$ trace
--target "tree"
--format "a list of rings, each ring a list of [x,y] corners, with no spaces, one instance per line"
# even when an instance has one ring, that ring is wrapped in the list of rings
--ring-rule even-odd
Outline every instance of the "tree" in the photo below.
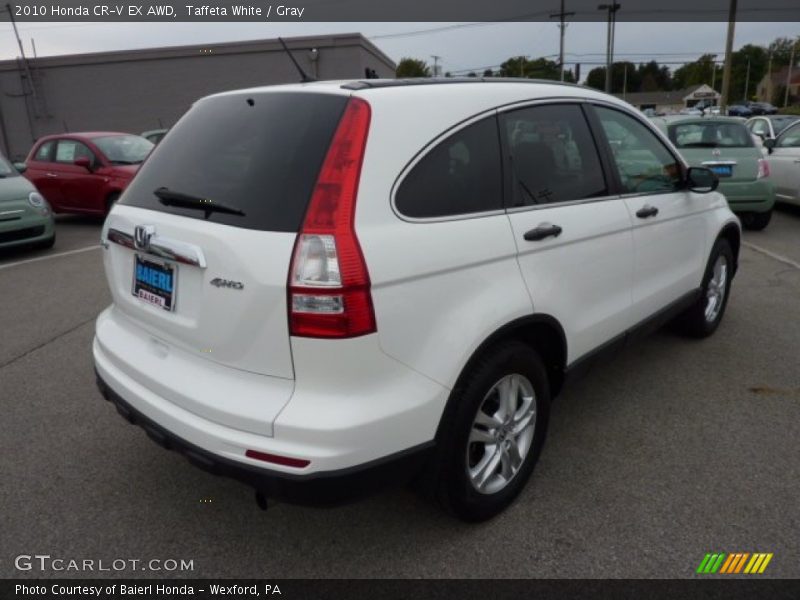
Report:
[[[396,78],[431,77],[431,72],[430,68],[425,61],[408,57],[404,57],[399,61],[396,71]]]
[[[672,77],[668,66],[661,66],[653,60],[647,63],[639,64],[637,70],[637,74],[640,82],[639,87],[636,91],[667,91],[672,89]]]
[[[557,63],[545,58],[541,58],[530,60],[524,57],[512,57],[501,64],[499,75],[502,77],[517,77],[556,80],[560,80],[560,69]],[[575,82],[574,76],[571,71],[565,71],[565,81]]]
[[[611,93],[620,94],[625,90],[628,93],[639,91],[641,84],[641,77],[635,64],[625,61],[613,63],[611,74]],[[597,67],[591,70],[587,76],[586,84],[591,87],[601,90],[605,90],[606,67]]]
[[[493,77],[494,75],[494,73],[492,69],[486,69],[483,73],[483,77]]]

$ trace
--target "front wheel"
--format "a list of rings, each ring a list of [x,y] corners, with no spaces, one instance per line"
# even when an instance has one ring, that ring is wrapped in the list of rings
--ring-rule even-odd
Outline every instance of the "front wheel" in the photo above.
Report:
[[[714,333],[722,319],[727,303],[734,270],[734,258],[729,241],[719,238],[713,246],[701,288],[701,293],[697,301],[679,319],[679,324],[687,335],[700,338],[709,336]]]
[[[749,212],[741,215],[741,219],[743,227],[749,230],[758,231],[762,230],[767,227],[767,226],[771,220],[772,214],[772,209],[761,213]]]
[[[462,383],[453,392],[451,402],[455,402],[442,431],[437,458],[436,495],[444,507],[465,521],[483,521],[500,513],[517,497],[530,477],[543,445],[549,416],[550,392],[546,371],[537,353],[528,344],[511,341],[499,345],[486,352]]]

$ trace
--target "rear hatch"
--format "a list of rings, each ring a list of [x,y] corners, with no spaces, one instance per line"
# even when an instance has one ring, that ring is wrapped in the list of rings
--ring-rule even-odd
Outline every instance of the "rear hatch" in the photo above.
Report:
[[[669,137],[689,163],[694,166],[706,166],[717,174],[721,183],[731,182],[736,183],[751,182],[757,180],[759,169],[758,160],[763,158],[745,125],[734,121],[723,121],[707,119],[670,124],[668,128]]]
[[[135,324],[165,344],[195,355],[201,368],[204,360],[259,375],[293,379],[286,305],[288,272],[296,235],[300,227],[324,157],[348,98],[332,94],[274,90],[267,92],[248,91],[209,97],[196,103],[152,152],[106,221],[103,234],[106,248],[106,269],[116,308]],[[273,410],[275,415],[284,404],[286,398]]]

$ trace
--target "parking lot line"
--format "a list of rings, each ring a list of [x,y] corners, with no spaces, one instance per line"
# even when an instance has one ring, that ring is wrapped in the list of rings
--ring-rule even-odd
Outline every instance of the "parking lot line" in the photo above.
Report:
[[[0,265],[0,270],[17,266],[61,257],[85,252],[98,249],[102,246],[98,244],[95,245],[68,251],[61,252],[15,262]]]
[[[743,242],[743,245],[755,251],[763,254],[778,261],[800,270],[800,263],[782,255],[778,254],[749,242]]]

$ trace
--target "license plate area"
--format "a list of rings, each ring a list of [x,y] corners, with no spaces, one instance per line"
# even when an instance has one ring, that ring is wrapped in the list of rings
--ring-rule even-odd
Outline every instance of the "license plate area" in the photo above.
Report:
[[[137,254],[134,258],[133,281],[132,294],[144,302],[168,311],[173,311],[175,307],[177,276],[177,267],[167,263],[154,261],[146,259]]]
[[[733,165],[712,165],[708,167],[719,177],[732,177]]]

